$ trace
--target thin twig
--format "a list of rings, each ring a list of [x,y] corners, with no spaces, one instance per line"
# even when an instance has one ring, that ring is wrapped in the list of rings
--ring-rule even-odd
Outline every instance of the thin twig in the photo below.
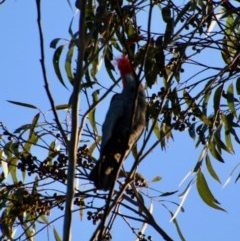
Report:
[[[108,209],[107,211],[106,209],[106,215],[108,216],[111,211],[116,205],[118,203],[119,203],[122,198],[122,195],[123,197],[125,191],[130,184],[133,180],[129,181],[126,181],[120,191],[116,194],[115,198],[112,202],[112,203]],[[90,241],[95,241],[99,237],[99,233],[102,226],[102,221],[98,226],[91,238]]]
[[[40,42],[40,52],[41,58],[40,60],[42,71],[45,87],[46,93],[50,103],[57,126],[64,140],[65,144],[67,144],[68,143],[67,138],[60,122],[55,106],[54,100],[51,93],[49,86],[49,82],[47,77],[47,73],[45,65],[44,43],[43,32],[41,22],[41,0],[36,0],[37,14],[37,21],[39,34]]]

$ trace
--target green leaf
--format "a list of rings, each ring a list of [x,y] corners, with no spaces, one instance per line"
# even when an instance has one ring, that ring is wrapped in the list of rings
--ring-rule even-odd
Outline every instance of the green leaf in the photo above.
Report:
[[[216,89],[216,90],[214,94],[213,101],[214,111],[216,115],[219,111],[219,108],[222,94],[223,90],[223,85],[222,85],[220,86]]]
[[[160,138],[160,130],[158,124],[158,122],[154,120],[156,119],[152,118],[152,121],[154,125],[153,132],[154,130],[154,133],[159,140]]]
[[[54,141],[56,140],[52,141],[49,147],[48,158],[49,162],[51,160],[59,154],[57,150],[56,149],[56,141]]]
[[[69,80],[72,85],[74,81],[74,77],[72,71],[72,60],[74,59],[72,59],[74,51],[75,45],[73,42],[69,45],[69,49],[66,56],[65,67],[66,73]]]
[[[28,223],[23,223],[23,225],[25,232],[26,240],[30,240],[32,239],[32,235],[34,231],[33,232],[34,228],[34,223],[32,227],[29,225],[26,224]],[[28,214],[27,215],[26,220],[33,220],[35,219],[35,215],[34,218],[32,215]],[[21,216],[23,216],[21,213],[19,216],[18,214],[18,219],[22,219],[23,217]]]
[[[100,137],[96,139],[93,143],[93,144],[88,147],[88,154],[91,155],[92,155],[93,152],[97,146],[98,142],[99,144],[102,138]]]
[[[54,236],[56,241],[62,241],[56,229],[54,227],[53,232],[54,230]]]
[[[46,215],[42,215],[41,214],[40,219],[42,219],[42,221],[46,224],[48,224],[49,223],[47,218]]]
[[[206,125],[211,126],[212,124],[212,123],[207,117],[205,114],[203,114],[198,106],[195,102],[195,101],[190,95],[186,89],[184,89],[183,93],[184,99],[186,103],[189,107],[190,108],[192,109],[194,115],[196,116],[206,124]]]
[[[39,181],[38,177],[36,175],[35,182],[33,184],[32,191],[31,195],[33,196],[38,195],[38,190],[37,189],[39,184],[38,180]]]
[[[40,115],[40,113],[36,114],[38,115],[35,115],[32,121],[32,123],[29,129],[29,136],[24,145],[24,150],[26,153],[30,153],[30,148],[31,150],[32,145],[36,144],[38,140],[38,137],[35,131],[35,129],[37,125]]]
[[[18,182],[17,175],[17,167],[18,157],[17,157],[13,155],[15,151],[14,151],[16,144],[11,141],[7,143],[6,143],[3,149],[5,154],[8,157],[4,160],[7,162],[8,168],[8,173],[10,173],[12,178],[13,182],[16,183]]]
[[[202,109],[203,114],[205,114],[206,116],[207,110],[209,108],[207,108],[209,101],[209,99],[211,95],[211,91],[208,91],[207,94],[206,92],[203,100]]]
[[[232,135],[233,135],[236,142],[238,142],[238,144],[240,144],[240,140],[237,133],[236,133],[235,129],[232,128],[230,131]]]
[[[89,121],[91,125],[92,126],[95,133],[98,133],[98,130],[96,125],[95,114],[95,108],[94,108],[89,112],[88,119],[89,117]],[[95,90],[92,94],[93,102],[94,105],[98,100],[99,90]]]
[[[25,124],[21,126],[14,131],[15,135],[17,133],[19,133],[23,131],[23,133],[22,134],[28,130],[29,128],[30,130],[31,124]]]
[[[216,150],[215,144],[216,144],[214,140],[211,140],[210,142],[209,140],[208,147],[210,151],[210,152],[215,159],[223,163],[224,163],[224,161],[221,155],[217,149]]]
[[[165,64],[165,59],[164,48],[162,40],[162,38],[164,37],[160,36],[156,39],[155,43],[156,45],[157,50],[156,48],[155,59],[156,65],[158,69],[159,73],[163,73],[164,72]]]
[[[50,48],[52,48],[56,49],[57,45],[59,42],[60,41],[63,39],[59,38],[55,38],[57,39],[53,39],[50,44]]]
[[[68,109],[66,110],[70,109],[70,105],[68,104],[63,104],[55,106],[55,109],[58,110],[63,110]]]
[[[229,131],[228,130],[227,132],[225,128],[225,138],[226,144],[229,150],[231,150],[231,153],[234,153],[233,144],[232,143],[231,136]]]
[[[75,17],[72,17],[72,18],[69,25],[68,32],[73,39],[73,34],[74,36],[72,29],[73,25],[72,27]],[[67,0],[68,3],[71,9],[73,10],[73,9],[69,1],[70,0]]]
[[[235,180],[235,184],[240,178],[240,172]]]
[[[237,116],[236,114],[236,110],[234,104],[234,97],[233,88],[233,84],[231,83],[228,88],[227,90],[227,94],[226,96],[229,109],[230,109],[235,117]]]
[[[91,64],[92,67],[90,72],[92,77],[96,80],[96,76],[101,65],[101,62],[99,62],[98,55],[97,55],[99,51],[100,50],[96,47],[97,48],[95,52],[96,57],[92,59]]]
[[[205,161],[206,159],[206,165],[208,170],[210,174],[215,180],[221,184],[221,182],[217,174],[213,168],[212,164],[211,163],[209,155],[207,153],[206,157]]]
[[[158,196],[161,197],[169,196],[173,195],[179,191],[177,190],[175,191],[169,192],[165,192]]]
[[[4,233],[6,237],[10,240],[12,240],[12,233],[13,225],[16,219],[16,216],[13,211],[14,207],[11,205],[9,205],[3,212],[1,216],[1,227],[2,233]]]
[[[223,40],[222,45],[222,49],[221,54],[223,59],[226,64],[231,64],[231,60],[228,48],[228,42],[226,37],[224,37]]]
[[[150,181],[153,182],[157,182],[161,180],[163,178],[159,176],[157,176],[155,177]]]
[[[4,160],[2,156],[3,152],[1,149],[0,154],[0,156],[2,169],[4,176],[5,180],[7,177],[9,172],[8,165],[6,161],[7,160]]]
[[[228,146],[220,139],[221,137],[219,132],[215,132],[214,135],[214,139],[216,143],[216,144],[220,150],[221,149],[222,149],[231,154],[233,153],[233,150],[228,148]]]
[[[188,9],[191,8],[191,1],[190,1],[186,4],[185,5],[182,10],[178,13],[175,21],[174,24],[176,26],[178,22],[182,19],[187,12],[191,10],[192,9]]]
[[[236,133],[235,129],[232,127],[239,127],[239,124],[238,124],[234,122],[233,121],[234,117],[232,113],[231,113],[227,115],[222,114],[221,116],[222,118],[223,123],[224,121],[225,133],[225,137],[231,133],[234,137],[236,141],[240,144],[240,140],[237,134]]]
[[[149,54],[145,62],[144,69],[145,73],[145,77],[146,81],[148,87],[150,88],[155,84],[157,80],[157,76],[159,73],[159,71],[156,64],[155,59],[150,56],[150,54]],[[152,52],[151,50],[150,52]]]
[[[10,103],[24,107],[35,109],[39,109],[37,107],[31,104],[26,103],[22,102],[20,102],[8,100],[9,104]]]
[[[80,199],[80,207],[79,205],[80,211],[80,220],[84,219],[83,218],[83,216],[85,208],[84,197]]]
[[[164,22],[167,23],[172,20],[171,13],[171,8],[169,7],[163,7],[162,10],[162,17]]]
[[[207,149],[205,148],[204,148],[201,153],[198,159],[197,163],[194,168],[193,171],[193,172],[197,172],[202,165],[202,162],[206,154]]]
[[[160,133],[160,140],[159,138],[160,142],[160,143],[162,150],[166,148],[166,142],[165,138],[166,136],[166,132],[163,132],[161,128]]]
[[[188,132],[190,137],[191,137],[194,141],[196,137],[195,126],[196,123],[192,123],[189,125]]]
[[[236,91],[239,96],[240,94],[240,76],[236,81]]]
[[[232,123],[232,120],[229,115],[227,116],[223,114],[221,114],[221,117],[224,124],[225,134],[225,138],[226,144],[229,150],[231,150],[232,153],[234,153],[233,145],[232,142],[230,132],[232,128],[231,121]]]
[[[8,164],[9,172],[11,175],[12,179],[14,183],[18,183],[17,168],[18,158],[14,157],[10,159],[8,159]]]
[[[197,189],[200,196],[205,203],[209,206],[215,209],[226,211],[218,205],[221,204],[215,198],[209,188],[205,178],[201,170],[199,170],[197,176]]]
[[[7,142],[4,147],[3,150],[4,148],[4,152],[7,157],[10,158],[13,156],[12,145],[13,147],[13,142],[11,141],[9,142]]]
[[[34,131],[34,130],[37,125],[40,115],[40,113],[39,113],[35,115],[32,121],[30,129],[30,137]]]
[[[238,168],[240,164],[239,162],[232,170],[229,176],[223,186],[223,188],[229,183],[233,175]],[[235,183],[238,179],[239,177],[239,175],[235,181]]]
[[[229,132],[231,130],[232,126],[232,119],[230,115],[227,115],[221,114],[221,117],[225,127],[225,130]]]
[[[108,45],[106,48],[106,52],[104,56],[104,62],[108,75],[115,84],[116,82],[115,77],[113,75],[112,71],[115,70],[114,65],[112,63],[113,58],[112,47]]]
[[[53,66],[56,74],[61,84],[66,88],[67,88],[65,84],[61,73],[60,64],[60,59],[62,52],[65,47],[65,45],[62,45],[58,47],[54,53],[53,58]]]
[[[171,215],[171,216],[173,219],[172,220],[177,230],[177,232],[179,236],[182,241],[186,241],[186,240],[183,235],[179,225],[176,219],[177,218],[173,218],[174,216],[174,214],[170,211],[169,211]]]
[[[172,108],[173,110],[174,115],[178,116],[181,110],[181,109],[180,105],[181,107],[179,100],[181,99],[178,96],[178,92],[176,88],[174,88],[171,92],[170,94],[169,92],[168,98],[170,99]]]
[[[85,71],[84,69],[85,76],[84,76],[86,81],[83,82],[83,80],[80,84],[80,90],[85,89],[89,88],[87,89],[93,88],[93,85],[97,83],[97,80],[93,81],[92,81],[90,76],[89,71],[87,68]]]
[[[174,22],[172,18],[171,21],[169,21],[166,25],[166,27],[164,35],[164,45],[166,45],[170,43],[171,41],[174,29]]]
[[[30,153],[30,148],[31,150],[32,145],[36,144],[39,138],[38,137],[36,134],[37,133],[32,133],[31,135],[25,143],[24,146],[24,150],[26,153]]]
[[[172,217],[170,221],[173,221],[177,216],[180,211],[184,212],[183,205],[187,197],[190,192],[192,185],[193,181],[191,180],[188,184],[184,191],[178,196],[182,199],[180,204],[179,204],[177,209]]]

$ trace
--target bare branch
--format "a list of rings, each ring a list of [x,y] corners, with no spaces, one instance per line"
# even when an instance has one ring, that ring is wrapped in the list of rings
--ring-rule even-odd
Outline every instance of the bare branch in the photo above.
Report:
[[[66,135],[63,129],[57,114],[54,102],[49,86],[49,82],[47,76],[46,68],[45,63],[44,42],[43,33],[41,22],[41,0],[36,0],[37,14],[37,21],[39,34],[40,42],[40,49],[41,57],[40,61],[42,69],[43,79],[44,79],[45,89],[47,94],[48,100],[49,98],[50,103],[53,113],[56,123],[63,138],[65,142],[66,145],[68,142]]]
[[[71,99],[72,105],[72,124],[71,135],[68,147],[69,155],[69,161],[67,177],[67,183],[68,183],[67,187],[66,198],[65,213],[63,231],[63,241],[71,241],[71,231],[72,213],[72,209],[75,190],[74,186],[75,172],[77,156],[77,151],[79,136],[78,137],[79,108],[80,96],[79,98],[80,84],[82,79],[83,73],[83,63],[85,48],[85,26],[86,4],[87,0],[81,2],[81,11],[79,21],[79,34],[78,53],[77,66],[77,70],[74,81],[74,85]]]

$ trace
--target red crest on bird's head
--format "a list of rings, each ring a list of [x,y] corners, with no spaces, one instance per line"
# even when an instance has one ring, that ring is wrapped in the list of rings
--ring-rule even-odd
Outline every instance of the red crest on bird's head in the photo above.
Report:
[[[133,69],[131,64],[128,58],[129,57],[127,57],[123,55],[123,56],[117,59],[116,61],[118,68],[120,71],[121,76],[123,80],[123,84],[124,88],[126,84],[126,79],[125,79],[127,75],[132,75],[133,78]]]
[[[120,71],[122,78],[126,78],[124,77],[128,74],[132,74],[133,72],[133,70],[130,62],[128,58],[129,57],[127,57],[123,55],[121,58],[119,58],[116,60],[118,68]]]

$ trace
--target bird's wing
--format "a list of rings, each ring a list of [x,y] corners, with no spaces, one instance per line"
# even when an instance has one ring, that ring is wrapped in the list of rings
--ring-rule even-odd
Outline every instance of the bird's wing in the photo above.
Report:
[[[126,107],[127,103],[126,99],[124,98],[123,98],[122,94],[115,94],[112,98],[104,123],[102,129],[102,138],[101,149],[102,151],[104,147],[108,141],[111,137],[114,129],[118,120],[123,116],[125,107]]]

